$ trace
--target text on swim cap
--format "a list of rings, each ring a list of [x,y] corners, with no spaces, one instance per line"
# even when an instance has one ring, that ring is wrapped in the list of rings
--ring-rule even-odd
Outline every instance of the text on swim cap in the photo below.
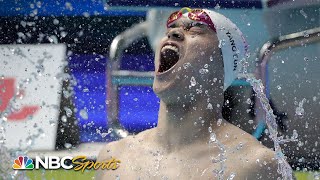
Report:
[[[229,37],[229,41],[231,44],[231,48],[234,54],[233,55],[234,63],[234,67],[233,71],[236,71],[237,67],[238,60],[239,56],[238,58],[237,48],[234,41],[232,36],[230,32],[229,31],[225,34]]]

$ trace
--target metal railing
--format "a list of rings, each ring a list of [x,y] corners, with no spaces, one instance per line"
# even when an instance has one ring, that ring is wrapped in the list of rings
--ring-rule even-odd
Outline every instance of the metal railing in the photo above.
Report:
[[[271,56],[274,52],[289,48],[295,47],[302,46],[309,44],[315,43],[320,41],[320,28],[315,28],[313,29],[307,30],[287,35],[281,36],[268,42],[264,44],[260,50],[260,51],[257,64],[256,73],[257,78],[262,80],[263,84],[266,85],[266,71],[268,62]]]
[[[320,28],[311,29],[279,37],[265,43],[260,50],[260,52],[255,73],[257,79],[261,79],[265,89],[266,96],[270,99],[270,88],[268,74],[268,64],[272,56],[277,52],[293,48],[300,47],[306,47],[312,44],[319,43],[320,41]],[[263,114],[258,112],[256,116],[256,121],[258,124],[255,134],[259,134],[259,138],[263,133],[266,126]],[[307,165],[300,162],[296,159],[295,155],[291,155],[293,148],[290,151],[289,147],[288,155],[290,159],[290,163],[299,166],[304,166]],[[289,134],[291,132],[285,131],[288,127],[286,127],[286,122],[277,121],[278,127],[285,126],[282,131],[281,127],[279,132]],[[320,164],[317,165],[314,159],[312,160],[306,160],[306,163],[309,163],[310,167],[316,167]],[[268,140],[262,140],[265,145],[272,147],[272,142],[268,142]],[[295,123],[292,120],[287,121],[293,123]],[[301,138],[305,138],[303,134],[302,133]],[[302,153],[308,153],[307,151]]]
[[[311,29],[287,35],[281,36],[265,43],[260,50],[258,57],[257,65],[255,71],[255,75],[257,79],[261,79],[262,82],[265,88],[264,91],[265,92],[267,97],[269,98],[270,96],[269,91],[270,93],[269,88],[267,80],[267,71],[268,63],[273,53],[282,50],[294,47],[304,46],[310,44],[318,42],[320,42],[320,28],[313,28],[315,29]],[[265,124],[261,125],[261,123],[258,127],[264,128]],[[256,117],[256,121],[257,121],[261,118],[261,114],[260,117]],[[260,130],[261,134],[263,131]],[[259,131],[258,128],[257,131]]]
[[[153,76],[154,72],[141,72],[137,71],[121,70],[120,67],[123,51],[128,47],[134,42],[137,41],[146,36],[147,30],[148,22],[145,21],[130,28],[118,35],[112,42],[109,53],[109,61],[107,65],[107,102],[108,126],[113,129],[115,138],[117,139],[122,138],[129,134],[121,127],[119,120],[119,87],[123,85],[142,86],[151,86],[153,82]]]

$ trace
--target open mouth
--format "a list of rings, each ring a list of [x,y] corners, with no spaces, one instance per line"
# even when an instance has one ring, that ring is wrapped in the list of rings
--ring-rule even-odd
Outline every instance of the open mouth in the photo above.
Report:
[[[178,62],[179,58],[179,48],[176,46],[171,44],[167,44],[162,47],[160,55],[160,66],[158,72],[160,73],[164,72],[168,70],[172,67]]]

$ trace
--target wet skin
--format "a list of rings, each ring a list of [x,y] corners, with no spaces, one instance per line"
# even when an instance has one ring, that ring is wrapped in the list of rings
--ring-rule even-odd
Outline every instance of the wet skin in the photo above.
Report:
[[[114,179],[118,176],[122,179],[162,179],[218,179],[212,171],[221,169],[221,163],[211,161],[222,153],[226,158],[223,164],[225,166],[223,174],[224,179],[234,175],[234,179],[275,179],[280,176],[277,172],[277,163],[273,158],[275,153],[263,146],[249,134],[222,119],[221,110],[223,99],[223,64],[216,34],[213,30],[204,25],[194,24],[189,19],[181,18],[172,27],[168,28],[167,34],[161,41],[155,57],[155,67],[156,73],[153,87],[154,91],[161,99],[159,113],[158,126],[154,128],[126,138],[116,142],[109,143],[101,151],[97,161],[107,160],[114,156],[121,161],[120,167],[113,171],[97,171],[96,179]],[[161,49],[168,44],[175,47],[166,47],[178,52],[178,62],[173,66],[167,67],[159,71],[161,63],[168,63],[164,55],[170,55],[177,56],[171,50]],[[210,135],[209,126],[216,137],[209,145]],[[219,147],[218,142],[224,146],[224,154]],[[209,71],[200,71],[205,68]],[[168,60],[177,60],[173,58]]]

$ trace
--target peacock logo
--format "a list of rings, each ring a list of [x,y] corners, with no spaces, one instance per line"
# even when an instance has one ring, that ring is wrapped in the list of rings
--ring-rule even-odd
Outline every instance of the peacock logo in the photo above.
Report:
[[[12,165],[13,169],[20,170],[30,170],[34,169],[34,167],[33,160],[29,158],[26,156],[22,157],[24,156],[19,156],[18,158],[14,160],[14,164]]]

